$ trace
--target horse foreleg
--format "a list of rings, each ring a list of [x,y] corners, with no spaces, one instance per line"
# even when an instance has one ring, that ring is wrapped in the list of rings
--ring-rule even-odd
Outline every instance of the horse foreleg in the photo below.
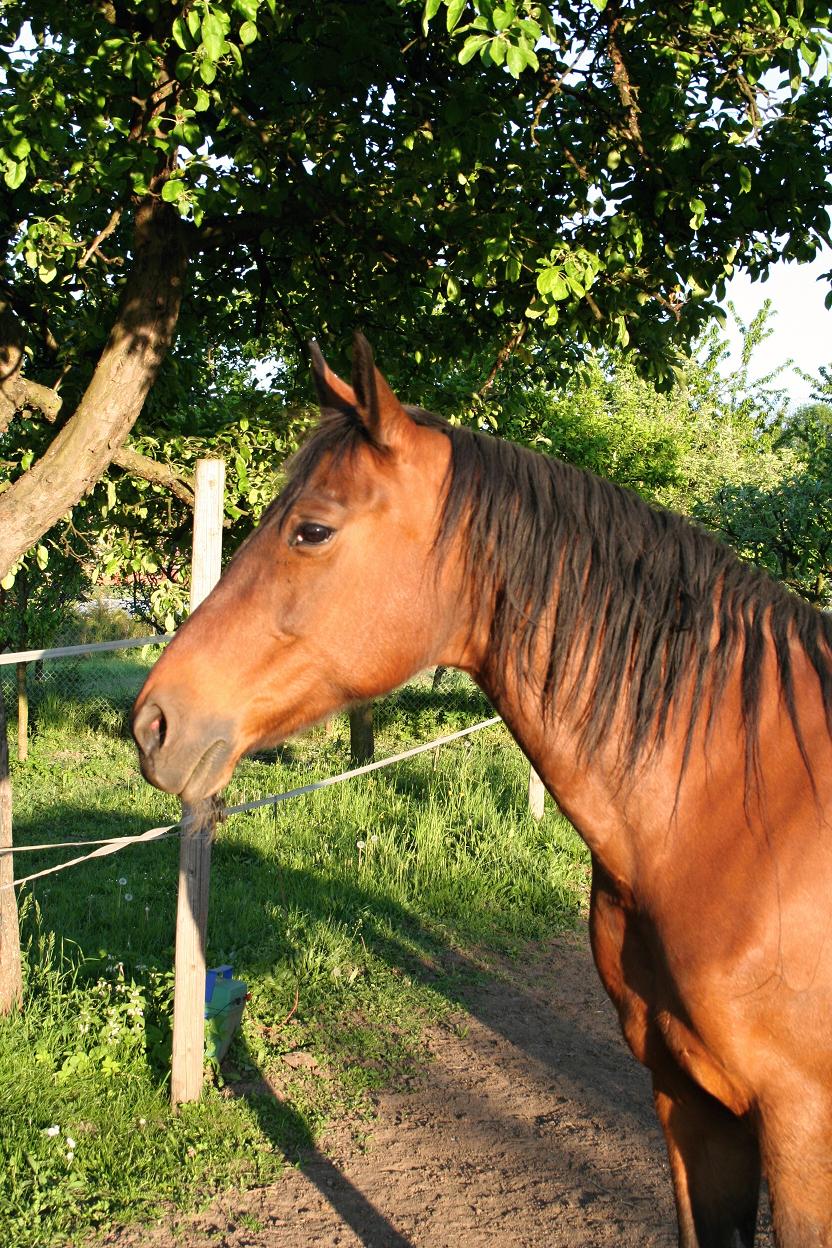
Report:
[[[785,1108],[776,1113],[764,1107],[762,1113],[762,1149],[769,1190],[776,1244],[781,1248],[832,1248],[832,1114],[814,1103],[811,1086],[808,1081],[804,1088],[789,1097]]]
[[[653,1018],[650,1003],[656,994],[652,953],[603,869],[594,861],[590,929],[594,957],[604,986],[615,1004],[625,1037],[636,1058],[649,1068],[653,1077],[655,1105],[665,1134],[674,1188],[681,1248],[749,1248],[754,1242],[760,1183],[759,1145],[750,1127],[700,1088],[678,1065]]]
[[[665,1136],[675,1195],[681,1248],[751,1248],[755,1239],[761,1170],[758,1142],[752,1129],[694,1083],[677,1065],[669,1052],[665,1061],[656,1061],[652,1069],[655,1105]]]

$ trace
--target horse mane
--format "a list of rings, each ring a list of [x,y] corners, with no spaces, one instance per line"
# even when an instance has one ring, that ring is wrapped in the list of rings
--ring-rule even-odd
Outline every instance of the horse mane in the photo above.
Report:
[[[544,714],[579,707],[578,750],[588,758],[604,737],[615,714],[624,709],[625,730],[620,757],[622,767],[632,770],[647,749],[661,745],[671,718],[685,708],[683,773],[697,724],[706,712],[708,727],[737,661],[741,663],[741,709],[746,735],[746,782],[759,777],[758,736],[763,687],[763,660],[769,638],[774,646],[781,693],[808,773],[812,773],[796,707],[791,641],[797,639],[817,676],[829,730],[832,735],[832,621],[758,568],[741,561],[727,546],[676,513],[652,506],[630,491],[573,466],[486,434],[453,425],[420,407],[405,408],[416,423],[441,430],[451,441],[452,454],[436,541],[438,554],[459,541],[473,593],[494,605],[490,639],[495,668],[525,678],[543,626],[552,633],[541,696]],[[326,453],[340,460],[371,440],[364,426],[348,413],[328,411],[291,463],[287,486],[272,506],[281,521]],[[560,686],[561,675],[578,655],[577,669],[567,688]]]

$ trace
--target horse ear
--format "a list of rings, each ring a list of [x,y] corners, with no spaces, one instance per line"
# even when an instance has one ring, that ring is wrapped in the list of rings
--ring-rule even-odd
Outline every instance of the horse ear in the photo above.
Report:
[[[409,419],[402,406],[382,374],[375,365],[372,350],[366,339],[359,331],[354,336],[352,386],[357,404],[358,414],[374,441],[383,446],[392,446],[399,442],[404,425]]]
[[[312,366],[313,379],[319,404],[323,408],[328,408],[343,411],[349,409],[354,412],[357,407],[355,391],[329,368],[316,341],[312,340],[309,344]]]

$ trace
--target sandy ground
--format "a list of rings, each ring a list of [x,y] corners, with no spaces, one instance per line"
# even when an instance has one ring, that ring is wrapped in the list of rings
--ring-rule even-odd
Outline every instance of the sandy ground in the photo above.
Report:
[[[370,1136],[361,1146],[343,1129],[333,1134],[304,1163],[267,1188],[224,1196],[199,1215],[178,1216],[156,1227],[115,1232],[104,1238],[109,1248],[281,1248],[472,1248],[506,1246],[522,1248],[672,1248],[676,1243],[674,1211],[662,1138],[652,1110],[649,1078],[624,1047],[613,1011],[593,969],[585,930],[529,951],[520,961],[506,964],[504,975],[470,992],[467,1010],[430,1035],[433,1060],[413,1087],[382,1094]],[[761,1248],[772,1244],[766,1228],[759,1238]]]

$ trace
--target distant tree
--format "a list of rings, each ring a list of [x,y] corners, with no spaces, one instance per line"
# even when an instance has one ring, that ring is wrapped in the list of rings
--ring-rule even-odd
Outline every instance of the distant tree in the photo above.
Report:
[[[832,605],[832,406],[819,402],[801,407],[773,431],[773,445],[788,466],[782,478],[764,487],[750,482],[726,485],[696,507],[697,514],[718,531],[744,556],[766,569],[798,593],[823,608]]]

